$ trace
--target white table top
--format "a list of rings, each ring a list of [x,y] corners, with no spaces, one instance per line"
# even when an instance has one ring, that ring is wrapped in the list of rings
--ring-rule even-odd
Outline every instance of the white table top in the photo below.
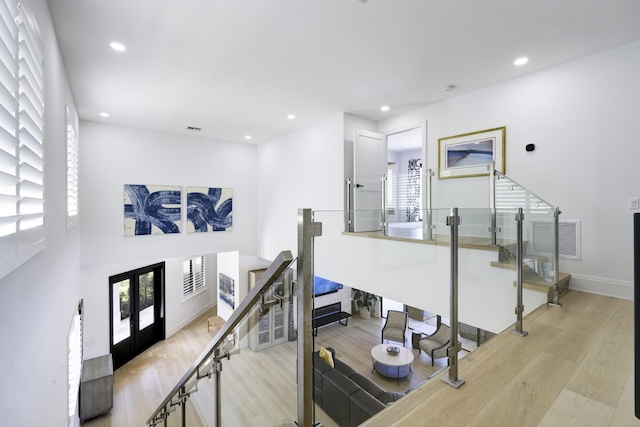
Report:
[[[374,360],[388,366],[401,366],[410,364],[413,362],[414,358],[412,351],[398,344],[390,344],[379,344],[373,347],[371,351],[371,355]],[[391,346],[397,346],[400,350],[400,354],[394,355],[388,353],[386,349]]]

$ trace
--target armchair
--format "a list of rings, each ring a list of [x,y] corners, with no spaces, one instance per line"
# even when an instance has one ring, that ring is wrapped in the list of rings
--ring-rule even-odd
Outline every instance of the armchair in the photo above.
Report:
[[[450,343],[450,337],[451,331],[449,326],[442,323],[433,334],[420,339],[419,344],[419,348],[427,354],[432,359],[432,366],[434,366],[434,359],[448,357],[447,350]]]
[[[406,340],[406,331],[408,319],[408,313],[403,311],[388,310],[385,324],[382,330],[382,339],[381,341],[383,344],[385,339],[403,343],[404,347]]]

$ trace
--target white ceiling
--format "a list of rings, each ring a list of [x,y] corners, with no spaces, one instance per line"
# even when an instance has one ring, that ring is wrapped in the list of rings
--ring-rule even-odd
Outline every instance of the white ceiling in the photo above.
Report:
[[[247,143],[244,135],[252,135],[251,143],[259,143],[345,111],[377,120],[640,39],[640,1],[634,0],[445,0],[339,0],[48,0],[69,80],[81,119],[181,134],[193,135],[188,126],[203,128],[197,136]],[[114,52],[108,45],[115,40],[128,47],[124,53]],[[531,59],[525,66],[515,67],[512,62],[522,55]],[[378,108],[388,104],[391,110],[384,114]],[[443,91],[446,85],[456,85],[452,92]],[[99,112],[109,112],[110,118],[100,118]],[[295,114],[296,120],[287,120],[287,114]]]

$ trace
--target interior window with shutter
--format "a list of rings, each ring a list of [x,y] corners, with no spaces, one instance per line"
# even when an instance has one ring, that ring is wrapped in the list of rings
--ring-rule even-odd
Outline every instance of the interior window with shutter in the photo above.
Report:
[[[204,256],[200,256],[188,260],[183,263],[183,297],[185,298],[195,294],[205,288]]]
[[[44,87],[42,47],[36,22],[24,1],[0,0],[0,229],[0,277],[4,276],[39,251],[44,247]]]
[[[69,230],[77,224],[78,214],[78,177],[79,173],[78,156],[78,141],[75,121],[68,107],[66,108],[67,154],[67,230]]]

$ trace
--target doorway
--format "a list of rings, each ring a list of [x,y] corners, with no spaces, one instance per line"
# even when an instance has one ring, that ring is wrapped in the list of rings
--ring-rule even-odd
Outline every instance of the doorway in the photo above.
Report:
[[[109,294],[110,304],[110,334],[111,350],[115,370],[147,349],[155,343],[165,338],[164,291],[164,279],[165,263],[159,263],[110,277],[109,282],[110,290]]]
[[[394,224],[400,227],[404,223],[420,222],[422,218],[422,212],[425,205],[423,187],[424,183],[423,164],[426,164],[426,121],[424,125],[418,125],[387,134],[387,209],[390,225]]]

